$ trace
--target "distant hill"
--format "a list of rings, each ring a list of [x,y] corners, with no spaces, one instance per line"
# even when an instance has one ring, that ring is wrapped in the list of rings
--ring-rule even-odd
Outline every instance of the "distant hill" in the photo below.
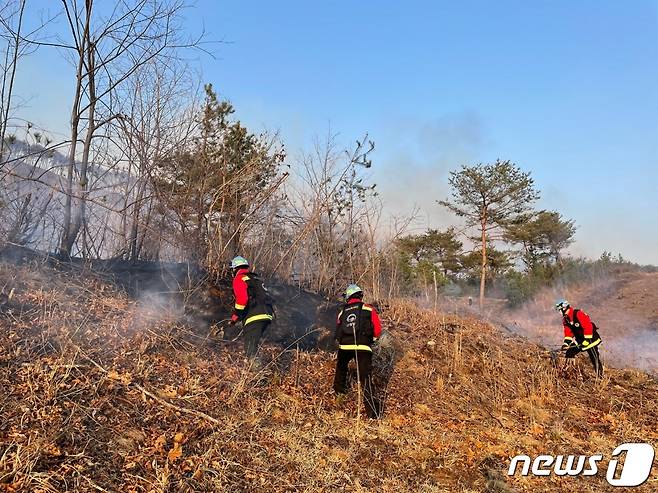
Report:
[[[61,151],[51,149],[47,150],[40,145],[16,141],[8,147],[8,162],[2,170],[9,173],[4,178],[0,198],[11,206],[5,209],[5,217],[1,218],[1,227],[10,228],[21,215],[19,210],[29,199],[28,214],[21,218],[29,217],[29,228],[21,243],[32,248],[47,251],[56,251],[58,244],[61,224],[63,222],[68,159]],[[136,178],[119,166],[112,169],[92,163],[89,168],[87,223],[90,232],[97,238],[102,238],[106,229],[121,231],[122,226],[122,211],[130,212],[129,205],[134,193]],[[119,249],[119,245],[103,241],[100,246],[99,256],[105,258],[115,255]]]

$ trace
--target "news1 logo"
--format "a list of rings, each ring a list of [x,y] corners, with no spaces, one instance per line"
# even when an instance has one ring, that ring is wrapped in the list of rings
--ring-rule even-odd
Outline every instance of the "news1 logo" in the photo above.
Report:
[[[606,480],[611,486],[632,487],[642,485],[650,476],[655,454],[654,448],[650,444],[644,443],[625,443],[615,448],[611,455],[606,474]],[[603,455],[599,454],[590,456],[539,455],[533,461],[528,455],[519,455],[512,458],[508,472],[508,477],[516,474],[518,465],[521,465],[520,476],[527,476],[531,474],[535,476],[549,476],[553,473],[558,476],[595,476],[599,473],[598,463],[603,459]],[[624,464],[620,464],[621,459],[625,456]]]

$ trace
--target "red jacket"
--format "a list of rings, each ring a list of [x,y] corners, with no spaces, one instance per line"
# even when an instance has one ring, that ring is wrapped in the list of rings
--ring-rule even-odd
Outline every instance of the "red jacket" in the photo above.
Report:
[[[592,338],[594,331],[594,326],[588,314],[579,309],[577,317],[577,321],[582,328],[583,336],[586,338]],[[564,315],[563,319],[564,335],[565,339],[572,340],[575,336],[568,322],[575,323],[574,316],[574,308],[570,307]]]
[[[239,313],[243,312],[247,306],[249,301],[248,290],[248,286],[245,280],[243,280],[243,276],[249,273],[249,268],[243,268],[238,270],[233,280],[232,284],[235,301],[234,310],[231,319],[235,321],[239,320]]]
[[[262,280],[258,275],[246,268],[243,268],[238,270],[233,280],[233,291],[235,299],[234,311],[231,318],[235,322],[241,320],[244,326],[257,321],[272,321],[274,312],[273,301],[266,288]]]
[[[575,309],[570,307],[563,316],[564,338],[563,346],[569,347],[575,343],[583,350],[591,349],[597,346],[602,342],[596,324],[592,322],[588,314],[579,309]]]

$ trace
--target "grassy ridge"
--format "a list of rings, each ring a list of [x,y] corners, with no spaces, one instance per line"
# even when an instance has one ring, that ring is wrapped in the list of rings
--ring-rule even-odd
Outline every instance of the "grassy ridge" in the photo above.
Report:
[[[658,384],[642,372],[612,369],[600,384],[594,384],[586,357],[564,371],[553,366],[546,350],[521,338],[508,337],[480,321],[423,311],[407,300],[391,300],[382,315],[398,350],[394,371],[386,389],[386,415],[382,421],[369,421],[357,410],[355,394],[337,402],[331,388],[334,361],[332,352],[268,345],[263,349],[264,370],[251,369],[242,357],[239,343],[210,341],[203,330],[185,325],[176,313],[145,307],[101,280],[36,267],[0,265],[0,285],[15,292],[0,308],[0,489],[7,491],[119,491],[124,492],[233,491],[424,491],[428,492],[535,491],[613,491],[602,475],[592,478],[507,478],[505,474],[511,455],[610,453],[618,443],[646,440],[657,446]],[[654,491],[652,481],[635,491]]]

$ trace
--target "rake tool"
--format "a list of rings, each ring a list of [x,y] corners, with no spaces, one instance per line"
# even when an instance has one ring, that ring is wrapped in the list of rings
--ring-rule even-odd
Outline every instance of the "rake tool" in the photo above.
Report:
[[[243,334],[243,326],[241,325],[239,333],[231,339],[224,339],[225,331],[226,327],[230,326],[232,321],[231,319],[223,319],[212,326],[207,337],[218,339],[223,341],[234,342]]]

